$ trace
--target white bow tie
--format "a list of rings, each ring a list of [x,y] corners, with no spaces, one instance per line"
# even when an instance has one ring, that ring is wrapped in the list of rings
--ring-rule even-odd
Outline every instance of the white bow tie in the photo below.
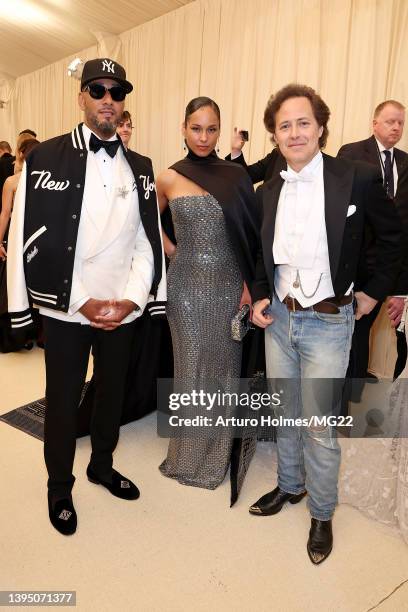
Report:
[[[314,176],[310,172],[306,172],[302,174],[299,174],[289,170],[290,171],[281,170],[280,175],[284,181],[289,183],[300,182],[310,182],[314,181]]]

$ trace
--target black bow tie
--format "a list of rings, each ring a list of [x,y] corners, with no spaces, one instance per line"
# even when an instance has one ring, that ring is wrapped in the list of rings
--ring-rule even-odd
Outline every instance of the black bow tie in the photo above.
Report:
[[[109,156],[113,159],[115,155],[121,142],[118,139],[116,140],[105,141],[98,138],[92,133],[90,137],[89,146],[90,150],[94,152],[94,153],[98,152],[102,148],[104,148]]]

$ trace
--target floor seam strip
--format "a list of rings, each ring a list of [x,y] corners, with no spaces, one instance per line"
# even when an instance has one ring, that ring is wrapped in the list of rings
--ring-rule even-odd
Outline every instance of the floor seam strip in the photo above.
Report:
[[[377,608],[381,604],[391,597],[395,592],[408,582],[408,578],[407,578],[394,588],[392,592],[382,599],[374,606],[368,609],[366,612],[371,612]]]

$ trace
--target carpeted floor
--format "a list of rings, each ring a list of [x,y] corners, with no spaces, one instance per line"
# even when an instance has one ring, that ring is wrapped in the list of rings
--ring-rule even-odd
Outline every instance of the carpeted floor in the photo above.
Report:
[[[255,517],[248,514],[248,506],[276,482],[276,465],[271,443],[260,443],[237,505],[230,509],[228,477],[215,492],[186,487],[162,476],[157,468],[166,453],[167,441],[156,436],[155,415],[151,415],[123,427],[114,465],[137,483],[141,490],[141,498],[134,502],[119,501],[102,488],[88,482],[85,474],[90,452],[89,437],[78,440],[76,453],[74,499],[78,515],[78,532],[67,539],[53,530],[49,523],[46,502],[46,478],[41,445],[36,439],[0,422],[0,470],[2,487],[0,510],[0,590],[76,590],[77,609],[84,612],[163,612],[206,611],[210,608],[216,612],[308,612],[312,609],[327,612],[398,612],[408,609],[408,547],[390,531],[367,519],[350,506],[339,506],[334,519],[335,544],[332,555],[322,566],[314,567],[307,558],[306,543],[310,523],[304,501],[272,517]],[[43,354],[34,350],[28,355],[0,355],[1,413],[44,394]]]
[[[27,404],[0,415],[0,420],[7,424],[16,428],[42,441],[44,440],[44,424],[46,405],[46,398],[41,398],[41,399],[33,401]],[[86,390],[88,383],[86,383],[83,390],[82,395],[83,396]]]
[[[43,441],[44,437],[44,422],[46,403],[45,398],[31,402],[29,404],[22,406],[0,416],[0,421],[12,426],[38,439]]]

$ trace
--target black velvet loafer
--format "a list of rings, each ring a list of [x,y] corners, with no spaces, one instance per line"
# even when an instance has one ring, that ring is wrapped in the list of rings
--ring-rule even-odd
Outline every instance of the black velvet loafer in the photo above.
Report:
[[[54,502],[52,500],[48,494],[48,500],[49,516],[51,523],[57,531],[64,535],[70,535],[74,534],[77,528],[77,515],[73,505],[72,498],[60,499]]]
[[[300,502],[306,494],[306,491],[296,495],[284,492],[278,486],[274,490],[268,493],[263,496],[249,508],[249,512],[256,515],[264,516],[273,515],[279,512],[287,501],[292,504],[296,504]]]
[[[89,481],[95,484],[100,484],[110,491],[111,494],[119,498],[129,500],[135,500],[139,498],[140,492],[135,484],[115,470],[112,470],[112,482],[108,482],[100,479],[92,470],[89,465],[86,472]]]
[[[332,524],[332,520],[326,520],[324,521],[311,518],[311,526],[309,534],[309,538],[307,544],[307,550],[309,557],[313,564],[317,565],[323,562],[328,557],[332,550],[333,545]]]

